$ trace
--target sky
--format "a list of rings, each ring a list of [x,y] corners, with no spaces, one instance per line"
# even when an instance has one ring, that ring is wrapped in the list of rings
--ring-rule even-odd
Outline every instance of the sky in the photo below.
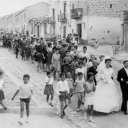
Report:
[[[43,2],[47,2],[50,0],[0,0],[0,17],[10,14],[25,8],[26,7],[40,2],[45,1]]]

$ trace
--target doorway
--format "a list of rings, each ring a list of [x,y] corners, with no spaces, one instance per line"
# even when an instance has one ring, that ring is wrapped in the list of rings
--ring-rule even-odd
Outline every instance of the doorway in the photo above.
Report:
[[[63,38],[66,38],[66,26],[63,26]]]
[[[47,25],[48,24],[44,23],[44,36],[47,37]]]
[[[40,33],[39,24],[37,27],[37,33],[38,39],[40,37]]]
[[[81,37],[82,39],[82,24],[77,24],[77,33],[80,39]]]

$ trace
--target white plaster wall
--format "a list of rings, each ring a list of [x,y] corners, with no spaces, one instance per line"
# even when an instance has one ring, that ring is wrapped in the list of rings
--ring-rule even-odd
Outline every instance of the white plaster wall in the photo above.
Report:
[[[88,28],[88,31],[87,35],[89,40],[92,38],[94,38],[100,42],[100,43],[115,44],[117,43],[117,40],[119,40],[121,35],[121,28],[120,19],[118,18],[101,17],[88,17],[88,21],[86,20]],[[109,30],[109,34],[108,32]]]

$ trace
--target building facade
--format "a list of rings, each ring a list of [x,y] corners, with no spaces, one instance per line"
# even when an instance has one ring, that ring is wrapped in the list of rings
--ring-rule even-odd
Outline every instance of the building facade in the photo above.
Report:
[[[47,17],[48,16],[49,8],[49,4],[44,2],[40,2],[40,3],[30,6],[26,8],[26,23],[28,23],[27,28],[28,32],[29,30],[29,35],[33,35],[33,34],[37,36],[38,37],[43,37],[44,35],[44,26],[41,21],[41,20],[43,17]]]
[[[124,21],[121,21],[120,16],[121,12],[128,10],[128,0],[55,0],[51,0],[49,4],[44,2],[41,2],[37,4],[27,7],[24,9],[13,14],[6,16],[0,18],[0,28],[10,32],[11,31],[17,31],[19,32],[28,31],[28,35],[35,35],[38,37],[51,37],[55,35],[61,35],[62,38],[66,38],[67,34],[71,33],[74,34],[78,34],[80,38],[90,42],[91,39],[95,39],[101,43],[102,44],[117,44],[117,41],[121,40],[121,44],[125,43],[124,38],[124,32],[125,28],[124,25]]]

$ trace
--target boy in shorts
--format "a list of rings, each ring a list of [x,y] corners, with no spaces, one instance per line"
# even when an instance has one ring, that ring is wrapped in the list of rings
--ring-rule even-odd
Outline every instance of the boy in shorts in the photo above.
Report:
[[[18,123],[22,125],[23,124],[23,120],[24,106],[24,102],[26,106],[26,112],[27,118],[26,123],[29,123],[29,119],[28,121],[29,117],[29,106],[30,100],[32,96],[33,92],[33,88],[31,84],[29,83],[30,77],[28,74],[25,74],[23,77],[24,84],[20,85],[19,88],[14,95],[12,99],[13,101],[14,99],[19,92],[20,92],[20,109],[21,107],[20,112],[20,116],[21,118],[19,122]]]
[[[82,72],[78,72],[78,77],[76,81],[75,82],[75,89],[78,99],[77,113],[78,112],[80,112],[81,111],[80,106],[81,108],[82,101],[84,97],[84,90],[85,80],[83,78],[83,73]]]

